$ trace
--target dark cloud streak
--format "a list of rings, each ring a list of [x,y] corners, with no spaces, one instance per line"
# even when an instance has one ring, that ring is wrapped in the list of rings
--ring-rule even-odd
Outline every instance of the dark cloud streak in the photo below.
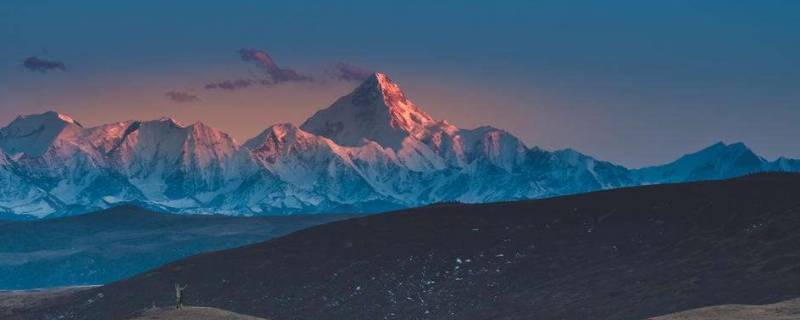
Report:
[[[34,72],[46,73],[50,71],[60,70],[61,71],[67,71],[64,63],[59,61],[45,60],[39,58],[35,56],[32,56],[25,59],[22,64],[27,70]]]
[[[296,82],[313,81],[313,78],[307,75],[303,75],[290,68],[280,68],[271,56],[263,50],[242,48],[238,52],[241,59],[246,62],[251,62],[262,68],[272,82],[272,84],[276,84],[286,82]]]
[[[200,98],[196,95],[188,92],[178,91],[171,91],[165,92],[165,96],[172,101],[178,103],[182,103],[199,102]]]
[[[271,86],[283,83],[292,82],[314,82],[313,77],[301,74],[294,70],[289,68],[280,68],[269,54],[262,50],[244,48],[237,51],[242,61],[255,64],[263,73],[263,77],[234,79],[208,83],[203,87],[208,90],[219,89],[231,91],[242,89],[257,85],[264,86]]]
[[[257,80],[249,79],[237,79],[235,80],[225,80],[217,82],[213,82],[205,85],[205,89],[209,90],[216,89],[220,89],[232,91],[246,88],[251,86],[257,83]]]

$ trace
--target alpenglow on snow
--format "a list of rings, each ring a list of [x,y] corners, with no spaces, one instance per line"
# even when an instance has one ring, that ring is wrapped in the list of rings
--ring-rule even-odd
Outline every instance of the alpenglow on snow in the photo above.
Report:
[[[472,203],[538,198],[644,184],[726,178],[766,170],[800,171],[800,161],[783,158],[771,162],[755,154],[743,144],[717,144],[666,165],[633,170],[595,159],[573,150],[548,151],[528,146],[507,131],[487,126],[471,129],[459,128],[443,120],[436,120],[416,106],[399,87],[384,74],[375,73],[352,92],[312,116],[299,127],[289,124],[276,124],[241,145],[227,134],[202,123],[183,125],[169,118],[147,121],[125,121],[87,128],[68,116],[54,112],[19,117],[0,130],[0,214],[35,217],[58,216],[87,212],[125,203],[174,213],[214,213],[240,215],[347,212],[374,212],[448,201]]]

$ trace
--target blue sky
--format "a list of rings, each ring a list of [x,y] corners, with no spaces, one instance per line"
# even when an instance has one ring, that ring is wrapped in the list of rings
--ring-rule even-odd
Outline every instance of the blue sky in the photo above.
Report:
[[[490,3],[455,1],[406,1],[399,3],[376,1],[321,2],[313,1],[5,1],[0,6],[0,123],[6,123],[18,115],[52,109],[66,112],[87,124],[171,116],[185,122],[203,121],[229,132],[242,142],[275,122],[299,122],[356,86],[352,82],[298,83],[225,92],[204,90],[204,84],[249,74],[252,70],[235,54],[241,47],[266,50],[281,66],[321,78],[334,63],[343,62],[389,74],[419,106],[436,117],[466,128],[487,124],[509,130],[529,144],[551,149],[571,147],[603,159],[634,167],[663,162],[718,141],[742,141],[770,159],[781,155],[800,157],[800,19],[800,1],[506,1]],[[31,72],[20,65],[30,55],[65,63],[66,71]],[[179,104],[164,98],[164,93],[173,89],[199,95],[200,101]]]

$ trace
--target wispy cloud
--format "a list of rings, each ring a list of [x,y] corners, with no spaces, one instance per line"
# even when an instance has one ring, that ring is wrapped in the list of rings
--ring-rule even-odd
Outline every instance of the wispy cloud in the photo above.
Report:
[[[300,74],[294,70],[289,68],[283,68],[279,67],[272,57],[266,52],[262,50],[242,48],[238,52],[241,59],[246,62],[251,62],[262,68],[264,72],[268,75],[272,83],[293,82],[310,81],[314,80],[311,76]]]
[[[255,86],[271,86],[289,82],[312,82],[323,84],[329,80],[353,82],[358,82],[366,80],[373,74],[372,70],[360,67],[350,63],[342,62],[337,63],[326,69],[321,77],[317,78],[308,75],[299,73],[293,69],[280,67],[276,62],[266,51],[257,49],[243,48],[236,51],[241,61],[252,64],[258,68],[257,72],[252,72],[250,76],[241,77],[237,79],[227,79],[208,83],[203,87],[207,90],[221,90],[234,91]]]
[[[65,71],[66,69],[65,64],[59,61],[47,60],[41,59],[35,56],[32,56],[25,59],[22,64],[25,68],[31,71],[45,73],[56,70]]]
[[[262,50],[244,48],[237,51],[242,61],[252,63],[258,67],[262,75],[249,78],[232,79],[212,82],[205,85],[205,89],[211,90],[214,89],[219,89],[232,91],[247,88],[255,85],[266,86],[270,86],[288,82],[311,82],[315,79],[308,75],[301,74],[293,69],[279,67],[273,58],[266,52]]]
[[[179,103],[184,103],[197,102],[201,100],[197,95],[187,92],[182,91],[178,91],[172,90],[174,91],[169,91],[165,93],[165,96],[172,101]]]
[[[365,80],[372,75],[373,71],[353,65],[348,63],[341,62],[334,65],[333,70],[329,70],[329,73],[334,79],[342,81],[350,81],[359,82]]]
[[[205,89],[209,90],[213,89],[217,89],[230,90],[230,91],[242,89],[249,87],[257,83],[257,80],[249,79],[238,79],[234,80],[224,80],[222,81],[209,83],[205,85]]]

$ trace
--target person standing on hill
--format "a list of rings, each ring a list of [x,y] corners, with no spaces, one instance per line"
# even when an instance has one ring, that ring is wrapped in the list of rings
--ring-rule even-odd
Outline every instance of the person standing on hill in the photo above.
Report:
[[[175,283],[176,304],[176,309],[180,310],[181,308],[182,310],[183,302],[183,291],[189,286],[187,285],[182,286],[177,283]]]

